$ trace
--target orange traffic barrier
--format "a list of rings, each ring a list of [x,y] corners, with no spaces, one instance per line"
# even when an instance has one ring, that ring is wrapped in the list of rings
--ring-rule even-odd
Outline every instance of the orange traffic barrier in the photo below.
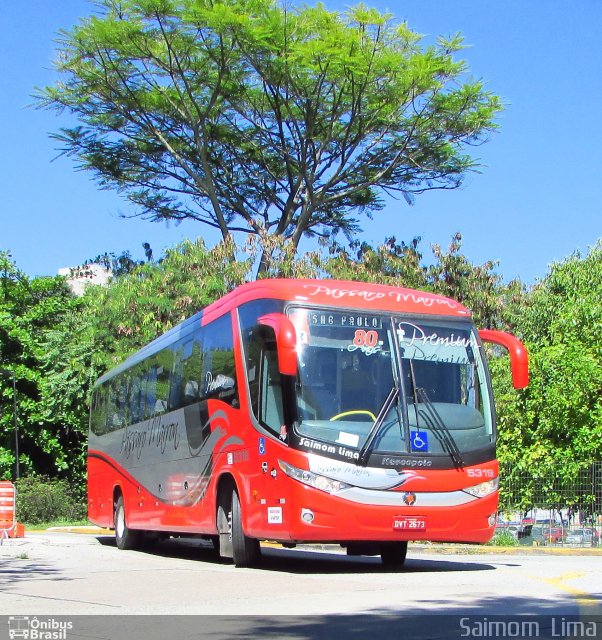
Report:
[[[0,481],[0,542],[6,538],[15,538],[24,537],[24,526],[16,521],[16,489],[13,483],[9,481]]]

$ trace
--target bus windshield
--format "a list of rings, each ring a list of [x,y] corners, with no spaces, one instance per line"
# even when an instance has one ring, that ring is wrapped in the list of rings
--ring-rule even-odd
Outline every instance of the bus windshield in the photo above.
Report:
[[[299,368],[297,387],[298,431],[300,436],[328,444],[357,450],[360,458],[367,454],[448,454],[457,464],[462,465],[462,453],[490,446],[494,439],[491,399],[485,369],[474,328],[468,320],[450,320],[394,317],[385,315],[295,308],[290,315],[297,329]]]

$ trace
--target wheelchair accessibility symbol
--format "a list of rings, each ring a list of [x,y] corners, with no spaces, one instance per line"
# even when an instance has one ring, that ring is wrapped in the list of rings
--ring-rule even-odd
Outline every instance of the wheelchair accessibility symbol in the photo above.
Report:
[[[411,450],[421,452],[428,451],[428,433],[419,431],[412,431],[410,435],[411,435]]]

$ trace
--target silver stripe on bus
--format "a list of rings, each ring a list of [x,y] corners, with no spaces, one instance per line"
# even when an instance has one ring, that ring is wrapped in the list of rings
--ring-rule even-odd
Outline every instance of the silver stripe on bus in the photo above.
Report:
[[[310,471],[326,477],[367,489],[385,490],[398,487],[410,479],[419,480],[425,480],[425,477],[414,471],[410,470],[398,471],[391,469],[372,467],[362,467],[354,463],[350,463],[317,455],[309,452],[307,456]]]
[[[408,507],[404,502],[404,492],[396,491],[382,491],[365,489],[358,487],[349,487],[333,494],[338,497],[359,504],[385,506],[393,506]],[[472,502],[479,499],[463,491],[459,490],[447,492],[412,492],[416,497],[415,503],[412,507],[418,509],[422,507],[447,507],[458,506]]]

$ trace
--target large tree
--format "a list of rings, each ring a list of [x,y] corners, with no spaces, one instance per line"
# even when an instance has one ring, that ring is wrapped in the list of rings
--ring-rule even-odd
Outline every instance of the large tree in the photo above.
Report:
[[[38,92],[39,105],[71,113],[76,123],[54,135],[65,153],[76,158],[80,167],[92,171],[101,187],[119,190],[136,206],[129,214],[157,220],[193,218],[219,230],[225,240],[234,232],[282,236],[296,248],[303,235],[328,235],[341,230],[349,235],[359,229],[358,213],[369,215],[383,206],[383,196],[401,194],[409,201],[423,190],[457,188],[466,172],[478,166],[465,149],[486,139],[501,103],[478,82],[467,78],[467,64],[454,58],[463,43],[458,35],[426,47],[408,26],[361,4],[342,13],[330,12],[322,5],[294,9],[272,0],[98,0],[98,11],[61,35],[58,62],[59,82]]]

